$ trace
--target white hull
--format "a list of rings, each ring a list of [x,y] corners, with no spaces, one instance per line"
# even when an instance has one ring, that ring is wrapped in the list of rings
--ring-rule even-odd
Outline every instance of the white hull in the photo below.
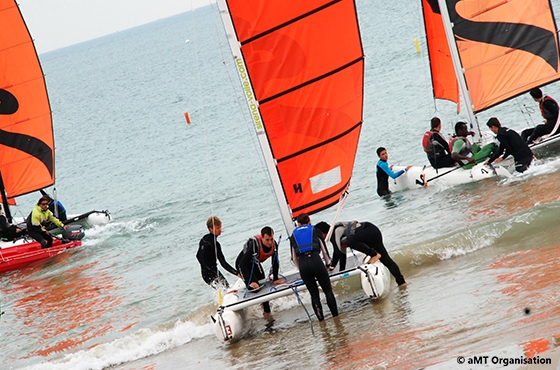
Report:
[[[389,187],[391,191],[398,191],[416,189],[426,186],[438,186],[445,187],[469,183],[495,177],[507,177],[511,176],[510,167],[502,164],[490,166],[485,166],[482,162],[472,168],[467,170],[455,167],[451,168],[442,168],[437,170],[430,166],[414,166],[396,179],[389,179]],[[392,171],[397,172],[406,167],[403,166],[394,166]],[[511,162],[505,161],[509,164]]]
[[[239,279],[227,291],[223,296],[223,300],[214,319],[214,332],[217,338],[223,341],[229,341],[236,340],[242,337],[246,329],[246,308],[274,299],[291,295],[296,299],[292,286],[299,292],[306,289],[297,272],[286,275],[287,280],[286,284],[275,286],[272,290],[268,281],[262,288],[259,293],[247,293],[243,280]],[[340,272],[331,272],[331,282],[348,278],[352,276],[360,275],[363,292],[372,299],[381,299],[388,294],[390,287],[390,274],[387,268],[379,261],[373,264],[366,264],[352,267],[353,255],[349,255],[347,261],[350,266],[347,270]],[[356,252],[359,261],[363,260],[364,254]],[[270,293],[263,293],[265,290]]]
[[[107,225],[111,220],[111,216],[108,211],[104,210],[105,211],[91,211],[83,214],[75,215],[68,215],[66,221],[64,221],[64,224],[69,225],[77,225],[82,226],[83,229],[94,228],[92,227]],[[24,218],[15,218],[15,223],[22,226],[26,223]],[[54,234],[59,234],[63,231],[59,228],[55,228],[48,231]]]

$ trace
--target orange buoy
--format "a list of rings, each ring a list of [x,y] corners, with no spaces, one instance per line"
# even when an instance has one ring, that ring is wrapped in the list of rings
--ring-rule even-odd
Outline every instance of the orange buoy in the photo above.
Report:
[[[188,112],[185,112],[184,114],[187,124],[191,124],[190,118]]]

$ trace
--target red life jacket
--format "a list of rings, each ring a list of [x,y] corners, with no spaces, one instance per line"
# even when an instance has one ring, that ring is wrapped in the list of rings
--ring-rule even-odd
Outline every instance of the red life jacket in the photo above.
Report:
[[[274,243],[269,252],[265,252],[263,248],[262,239],[262,235],[259,234],[254,236],[254,240],[258,241],[259,249],[258,258],[257,258],[259,262],[263,262],[270,257],[274,255],[275,249],[275,242],[272,243]]]
[[[431,130],[425,132],[422,141],[422,145],[425,152],[428,153],[429,151],[428,144],[429,146],[429,139],[431,136],[433,132]]]
[[[541,114],[544,118],[545,114],[543,107],[543,104],[545,101],[546,100],[552,101],[556,103],[556,101],[552,98],[548,96],[545,95],[539,104],[540,112],[541,110]]]

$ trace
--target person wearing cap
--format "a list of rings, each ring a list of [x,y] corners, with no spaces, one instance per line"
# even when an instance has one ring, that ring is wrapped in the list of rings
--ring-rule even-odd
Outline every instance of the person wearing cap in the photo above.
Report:
[[[399,287],[403,287],[407,284],[397,264],[390,256],[383,243],[382,233],[377,226],[370,222],[346,221],[348,222],[338,222],[333,225],[333,229],[330,240],[334,248],[333,258],[331,262],[327,267],[332,270],[340,259],[340,271],[344,270],[346,266],[346,251],[347,247],[357,250],[371,257],[369,258],[368,263],[374,263],[378,260],[386,266],[394,277]],[[328,223],[322,221],[314,226],[321,231],[325,238],[331,226]]]
[[[221,235],[222,227],[222,222],[217,216],[211,216],[206,223],[209,233],[204,236],[200,241],[196,256],[201,266],[201,274],[205,283],[216,289],[222,287],[229,288],[229,283],[227,280],[218,269],[217,260],[219,261],[223,268],[232,274],[239,276],[238,271],[229,264],[224,257],[220,243],[217,241],[217,237]]]
[[[9,223],[6,217],[2,211],[2,207],[0,207],[0,238],[4,240],[11,241],[15,240],[22,236],[26,234],[25,230],[22,229],[15,225]]]
[[[274,232],[271,227],[266,226],[261,229],[261,233],[249,238],[243,247],[236,260],[235,265],[236,269],[241,275],[247,287],[250,291],[256,291],[260,289],[259,282],[266,278],[262,263],[268,259],[271,258],[272,280],[272,284],[277,285],[285,283],[285,280],[279,279],[278,274],[279,270],[278,245],[274,239]],[[265,315],[270,313],[271,311],[269,302],[263,302],[262,304]]]
[[[290,243],[292,251],[292,258],[296,266],[299,270],[301,278],[308,290],[311,296],[312,307],[319,321],[323,321],[324,317],[317,284],[318,281],[325,295],[328,307],[333,317],[338,316],[338,310],[335,296],[333,292],[329,275],[326,266],[320,256],[322,252],[324,260],[328,263],[330,259],[326,250],[325,244],[320,230],[313,227],[310,223],[310,219],[307,214],[303,213],[298,215],[296,220],[298,225],[294,230],[290,238]]]
[[[56,218],[48,208],[50,202],[50,198],[46,196],[42,196],[26,220],[28,235],[35,240],[40,243],[43,249],[52,247],[53,242],[53,238],[43,225],[48,222],[52,222],[57,226],[65,229],[69,226],[64,224]]]
[[[526,142],[527,144],[531,144],[544,135],[555,134],[553,131],[556,127],[559,115],[559,107],[557,102],[549,96],[543,94],[540,88],[534,88],[530,90],[530,94],[534,101],[538,103],[544,123],[537,125],[533,128],[529,128],[522,131],[521,136]]]

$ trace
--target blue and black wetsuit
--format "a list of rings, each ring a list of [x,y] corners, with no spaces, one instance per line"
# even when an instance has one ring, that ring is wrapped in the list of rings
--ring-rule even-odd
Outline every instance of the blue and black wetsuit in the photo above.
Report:
[[[405,170],[401,170],[395,173],[390,168],[386,161],[379,159],[377,163],[377,169],[376,173],[377,179],[377,192],[379,196],[384,196],[390,194],[391,192],[389,189],[389,177],[394,179],[400,176],[406,172]]]

